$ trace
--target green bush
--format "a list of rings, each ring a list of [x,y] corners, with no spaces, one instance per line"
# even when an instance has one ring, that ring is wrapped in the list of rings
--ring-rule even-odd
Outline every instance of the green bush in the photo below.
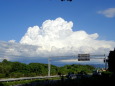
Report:
[[[0,74],[0,78],[4,78],[5,76],[5,74]]]
[[[10,77],[15,77],[16,78],[23,77],[25,75],[23,73],[19,72],[12,72],[10,75]]]
[[[35,77],[36,75],[36,73],[29,73],[30,78],[31,77]]]
[[[106,77],[110,77],[114,74],[112,72],[108,71],[104,71],[103,73],[102,71],[102,76]]]

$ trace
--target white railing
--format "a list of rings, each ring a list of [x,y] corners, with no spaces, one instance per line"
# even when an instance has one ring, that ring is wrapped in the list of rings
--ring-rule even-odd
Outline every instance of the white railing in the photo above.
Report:
[[[49,78],[60,77],[58,75],[56,76],[44,76],[32,77],[28,77],[16,78],[12,78],[4,79],[0,79],[0,82],[5,82],[16,81],[27,80],[38,79],[42,79]]]

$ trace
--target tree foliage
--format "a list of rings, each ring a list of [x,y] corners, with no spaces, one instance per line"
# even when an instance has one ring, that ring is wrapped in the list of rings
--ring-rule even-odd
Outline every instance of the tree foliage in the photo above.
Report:
[[[44,76],[48,75],[48,64],[38,63],[31,63],[27,64],[18,62],[12,62],[8,61],[5,59],[1,62],[0,63],[0,78],[11,77],[28,77],[32,76],[30,77],[35,76]],[[67,65],[60,67],[54,66],[56,65],[51,65],[51,75],[66,74],[68,74],[70,72],[75,73],[79,73],[80,71],[84,71],[89,73],[90,72],[95,69],[94,68],[93,66],[85,65],[78,65],[75,64],[71,65]]]

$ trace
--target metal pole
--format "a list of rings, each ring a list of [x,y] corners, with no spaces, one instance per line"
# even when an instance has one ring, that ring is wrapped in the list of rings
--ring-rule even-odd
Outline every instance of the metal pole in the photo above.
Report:
[[[108,67],[107,66],[107,59],[105,55],[105,71]]]
[[[50,57],[48,59],[48,76],[50,76],[50,67],[51,69]]]

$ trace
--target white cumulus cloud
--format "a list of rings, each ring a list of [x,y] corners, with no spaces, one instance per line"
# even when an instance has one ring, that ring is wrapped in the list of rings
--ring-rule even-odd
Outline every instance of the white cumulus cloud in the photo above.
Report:
[[[40,59],[49,57],[50,56],[61,56],[59,55],[66,56],[75,55],[84,53],[95,54],[104,54],[108,55],[109,51],[114,49],[115,43],[114,41],[98,40],[99,35],[98,34],[98,33],[89,34],[85,31],[83,30],[73,31],[72,26],[73,28],[73,22],[71,21],[66,21],[62,18],[59,17],[54,20],[48,20],[44,21],[41,27],[37,26],[30,27],[28,28],[26,33],[25,34],[21,39],[19,43],[15,42],[15,40],[11,40],[8,42],[6,42],[0,41],[0,58],[6,58],[10,60],[19,60],[21,59],[27,61],[32,61],[34,58],[37,62],[38,60],[35,59]]]
[[[72,31],[73,23],[72,21],[66,21],[62,18],[58,17],[60,18],[58,18],[54,20],[47,20],[44,22],[43,23],[41,27],[37,26],[29,27],[27,31],[20,41],[21,44],[25,44],[32,45],[40,46],[42,47],[41,50],[45,50],[51,52],[56,55],[56,54],[59,55],[59,53],[63,55],[68,54],[77,53],[75,54],[82,53],[93,53],[104,54],[106,53],[115,46],[115,42],[112,41],[98,40],[99,35],[97,33],[89,34],[85,31],[82,30],[78,31]]]
[[[14,40],[9,40],[9,42],[13,43],[17,42]]]
[[[100,11],[98,11],[99,14],[103,14],[105,16],[109,18],[111,18],[115,17],[115,8],[108,8],[108,9]]]

